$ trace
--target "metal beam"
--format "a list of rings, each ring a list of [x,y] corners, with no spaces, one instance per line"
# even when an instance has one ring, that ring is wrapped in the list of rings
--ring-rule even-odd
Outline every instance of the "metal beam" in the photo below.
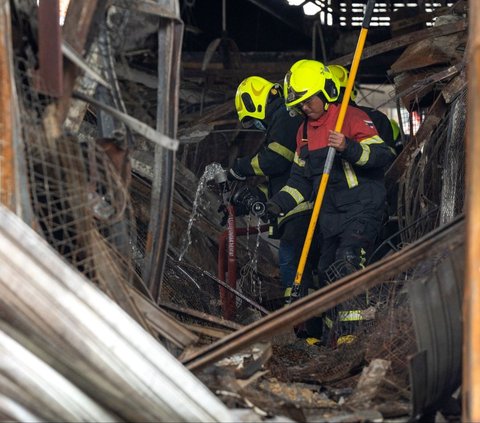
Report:
[[[168,150],[159,145],[155,145],[154,172],[152,183],[150,219],[147,236],[143,277],[154,299],[158,302],[168,248],[170,220],[173,200],[175,155],[172,150]],[[172,138],[176,138],[178,119],[181,48],[183,36],[183,23],[179,20],[172,20],[160,19],[160,25],[158,35],[158,50],[157,131]]]

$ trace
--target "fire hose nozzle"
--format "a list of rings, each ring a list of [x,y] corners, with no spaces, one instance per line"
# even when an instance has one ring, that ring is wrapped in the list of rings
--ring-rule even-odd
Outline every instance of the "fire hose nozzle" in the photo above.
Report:
[[[264,215],[266,211],[266,208],[265,203],[261,202],[262,201],[257,201],[252,204],[250,208],[252,214],[253,214],[258,217],[260,217]]]

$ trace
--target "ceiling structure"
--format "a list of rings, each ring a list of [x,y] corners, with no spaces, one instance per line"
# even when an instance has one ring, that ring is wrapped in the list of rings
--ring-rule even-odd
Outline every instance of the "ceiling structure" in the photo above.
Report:
[[[271,54],[274,59],[280,54],[311,58],[332,63],[337,58],[354,52],[367,0],[296,0],[297,6],[290,6],[286,0],[193,0],[180,0],[181,15],[185,25],[183,45],[184,57],[190,59],[205,60],[205,55],[214,40],[221,40],[227,49],[238,49],[240,53],[248,53],[252,59],[263,63],[266,54]],[[421,29],[432,24],[437,14],[452,6],[456,1],[438,0],[434,1],[414,0],[383,0],[376,3],[367,39],[366,46],[390,39],[395,36]],[[357,76],[358,83],[390,83],[387,70],[403,50],[397,49],[361,62]],[[314,16],[304,15],[303,8],[308,2],[313,3],[322,10]]]

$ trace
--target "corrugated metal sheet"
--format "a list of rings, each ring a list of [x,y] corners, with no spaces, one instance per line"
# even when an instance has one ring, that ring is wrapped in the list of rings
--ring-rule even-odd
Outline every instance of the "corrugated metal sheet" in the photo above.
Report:
[[[408,284],[408,288],[418,348],[418,352],[415,356],[411,357],[410,368],[412,391],[412,417],[420,416],[442,407],[442,402],[449,398],[460,385],[462,364],[462,324],[461,320],[462,312],[464,268],[464,245],[458,247],[434,265],[435,269],[424,278],[413,280]]]

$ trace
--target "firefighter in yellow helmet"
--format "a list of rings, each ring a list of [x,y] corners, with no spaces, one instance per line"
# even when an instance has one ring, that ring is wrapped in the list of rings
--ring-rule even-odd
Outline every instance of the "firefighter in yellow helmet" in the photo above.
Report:
[[[320,274],[325,274],[332,264],[342,262],[340,277],[362,268],[371,252],[380,230],[385,204],[384,168],[391,159],[392,154],[379,135],[373,123],[367,114],[356,107],[348,106],[341,133],[334,130],[341,105],[337,103],[340,93],[340,87],[337,78],[320,62],[312,60],[303,60],[293,65],[285,77],[286,108],[300,112],[307,118],[297,131],[297,146],[290,176],[285,186],[268,201],[267,208],[270,214],[286,213],[303,202],[315,199],[330,146],[336,150],[316,229],[319,233],[321,241],[315,245],[312,241],[311,249],[321,250],[319,269]],[[338,314],[340,321],[343,313],[346,321],[354,315],[351,310],[341,310]]]
[[[253,155],[237,158],[229,170],[228,176],[231,181],[242,181],[250,177],[265,177],[267,184],[266,189],[261,189],[263,196],[257,191],[252,193],[261,200],[265,201],[279,191],[287,182],[295,153],[296,145],[296,133],[303,120],[301,116],[291,116],[286,109],[283,94],[283,88],[281,84],[269,81],[259,76],[250,76],[242,81],[238,86],[235,97],[235,105],[238,117],[243,127],[250,128],[256,128],[264,132],[264,139],[259,149]],[[283,216],[278,216],[270,220],[269,237],[275,239],[279,239],[279,259],[280,275],[283,287],[290,289],[296,273],[297,264],[303,244],[302,239],[306,233],[311,215],[312,203],[303,201]],[[246,192],[245,199],[253,194],[240,190],[234,198],[242,198],[242,193]],[[234,203],[237,207],[241,201],[236,200]]]

